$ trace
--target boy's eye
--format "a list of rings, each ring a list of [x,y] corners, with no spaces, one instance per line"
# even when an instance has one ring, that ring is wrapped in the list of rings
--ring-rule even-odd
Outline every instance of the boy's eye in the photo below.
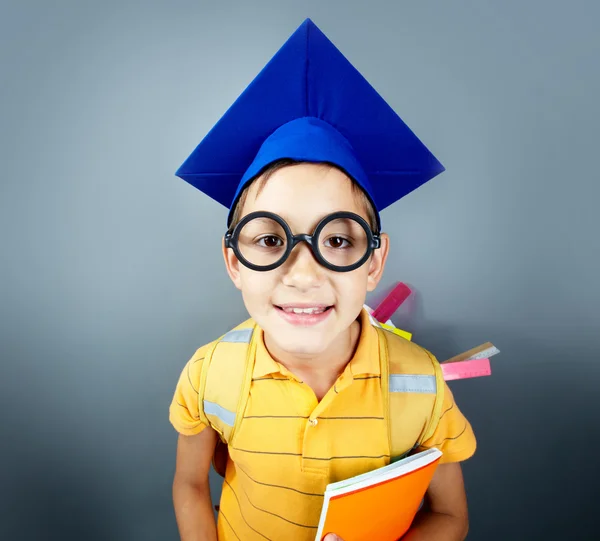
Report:
[[[338,236],[332,236],[325,240],[325,245],[330,248],[337,249],[346,248],[351,246],[351,243],[346,239],[342,237]]]
[[[274,235],[267,235],[257,239],[257,245],[268,248],[275,248],[283,246],[284,242],[282,239]]]

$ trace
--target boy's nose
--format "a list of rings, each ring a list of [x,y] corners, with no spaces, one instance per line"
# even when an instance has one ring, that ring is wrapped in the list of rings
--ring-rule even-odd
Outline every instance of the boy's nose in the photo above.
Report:
[[[323,278],[323,268],[315,258],[309,246],[306,242],[300,242],[292,251],[288,259],[284,265],[285,272],[283,280],[284,285],[295,287],[299,289],[308,289],[319,285]]]

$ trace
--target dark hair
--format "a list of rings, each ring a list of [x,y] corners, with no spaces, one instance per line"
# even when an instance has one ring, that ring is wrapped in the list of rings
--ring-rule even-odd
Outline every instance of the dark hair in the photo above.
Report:
[[[242,210],[247,198],[248,191],[251,185],[258,182],[257,195],[261,192],[269,179],[273,174],[282,168],[295,165],[306,162],[299,161],[287,158],[284,158],[273,162],[267,166],[251,181],[244,188],[238,198],[233,209],[230,227],[232,230],[242,218]],[[377,216],[371,201],[364,191],[354,180],[349,177],[354,195],[359,198],[365,209],[368,219],[368,223],[373,231],[378,232],[378,223]],[[324,163],[321,165],[327,165],[331,167],[336,167],[334,164]]]

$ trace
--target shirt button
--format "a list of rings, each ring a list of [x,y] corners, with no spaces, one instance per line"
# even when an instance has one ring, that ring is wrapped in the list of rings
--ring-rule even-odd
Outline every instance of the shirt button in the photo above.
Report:
[[[309,421],[312,427],[313,425],[313,427],[317,426],[318,422],[318,419],[314,418],[316,419],[310,419]]]

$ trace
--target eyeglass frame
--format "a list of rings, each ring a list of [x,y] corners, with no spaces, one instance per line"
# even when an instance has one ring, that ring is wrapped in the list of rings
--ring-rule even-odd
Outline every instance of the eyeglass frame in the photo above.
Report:
[[[309,246],[312,253],[318,262],[327,269],[337,272],[350,272],[362,266],[369,258],[375,249],[381,248],[381,240],[380,233],[373,231],[367,221],[359,215],[352,212],[344,211],[335,212],[326,216],[319,221],[312,234],[302,234],[294,235],[286,221],[276,214],[266,211],[256,211],[245,216],[237,223],[233,229],[229,228],[224,237],[225,247],[232,249],[239,261],[249,269],[261,272],[272,270],[282,265],[289,257],[294,247],[304,240]],[[318,238],[324,228],[332,221],[344,218],[353,219],[362,227],[367,235],[367,249],[361,259],[349,266],[339,266],[331,264],[323,257],[313,241]],[[285,233],[287,242],[284,254],[277,262],[262,266],[251,263],[243,256],[239,249],[239,235],[245,225],[256,218],[268,218],[273,220],[281,226]]]

